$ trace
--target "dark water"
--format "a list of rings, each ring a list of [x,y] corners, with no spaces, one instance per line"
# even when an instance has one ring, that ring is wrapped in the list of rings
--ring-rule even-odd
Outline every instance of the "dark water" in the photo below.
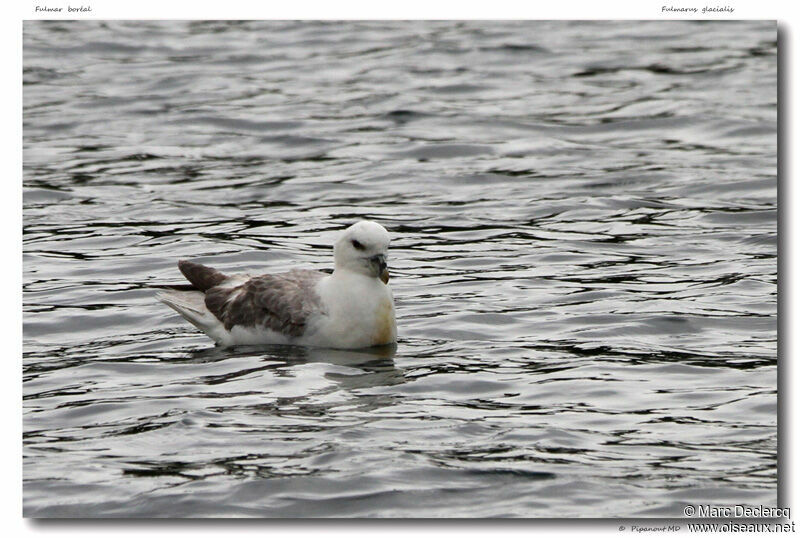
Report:
[[[769,22],[345,22],[26,22],[24,24],[24,508],[26,516],[525,516],[529,517],[680,516],[685,503],[776,505],[776,250],[776,25]],[[376,219],[393,232],[391,266],[400,337],[396,350],[377,353],[281,348],[221,350],[155,299],[151,284],[180,282],[175,260],[194,257],[228,271],[277,271],[296,266],[331,267],[330,238],[359,216]]]

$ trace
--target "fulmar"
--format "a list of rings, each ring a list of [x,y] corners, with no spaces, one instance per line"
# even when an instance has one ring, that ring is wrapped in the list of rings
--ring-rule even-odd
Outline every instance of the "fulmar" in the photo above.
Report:
[[[383,226],[370,221],[360,221],[347,228],[334,245],[335,268],[332,274],[317,271],[297,269],[284,273],[255,276],[245,275],[226,275],[212,268],[190,261],[180,260],[177,267],[192,285],[159,293],[156,298],[172,308],[221,346],[272,344],[292,344],[343,349],[354,349],[394,343],[397,335],[393,295],[388,283],[387,265],[389,234]]]

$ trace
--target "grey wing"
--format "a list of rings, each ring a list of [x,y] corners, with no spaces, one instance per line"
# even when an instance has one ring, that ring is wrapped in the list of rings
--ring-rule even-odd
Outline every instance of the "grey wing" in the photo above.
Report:
[[[321,302],[315,291],[316,284],[326,274],[315,271],[296,270],[286,273],[254,277],[236,287],[217,286],[208,290],[205,297],[206,306],[224,325],[228,331],[235,326],[256,328],[264,327],[288,336],[297,337],[304,333],[310,314],[321,309]]]

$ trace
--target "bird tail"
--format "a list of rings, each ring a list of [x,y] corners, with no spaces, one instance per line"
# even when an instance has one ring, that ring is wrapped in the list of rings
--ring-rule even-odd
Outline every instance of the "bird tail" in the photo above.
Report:
[[[197,291],[171,291],[169,292],[159,292],[155,297],[160,301],[172,308],[177,312],[185,319],[212,338],[216,340],[214,334],[221,325],[221,322],[209,311],[205,305],[205,296],[203,292]]]

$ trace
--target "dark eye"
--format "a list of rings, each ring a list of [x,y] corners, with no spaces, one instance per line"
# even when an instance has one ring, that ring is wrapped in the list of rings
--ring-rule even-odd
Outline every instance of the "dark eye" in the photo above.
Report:
[[[354,239],[351,242],[353,246],[354,247],[358,250],[364,250],[365,248],[363,244],[358,241]]]

